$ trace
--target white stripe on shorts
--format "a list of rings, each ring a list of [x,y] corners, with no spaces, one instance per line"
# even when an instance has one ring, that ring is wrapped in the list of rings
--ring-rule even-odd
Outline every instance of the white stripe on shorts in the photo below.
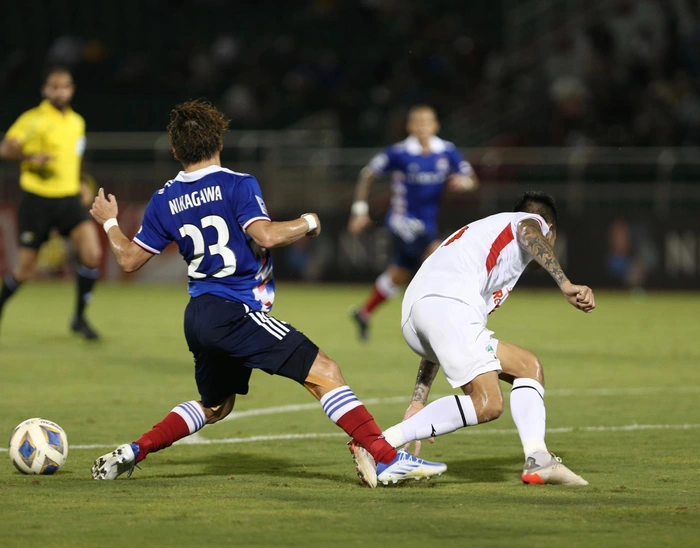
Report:
[[[286,326],[280,321],[275,318],[270,316],[266,316],[269,320],[269,321],[275,325],[285,333],[289,333],[289,328]]]
[[[260,319],[272,329],[284,337],[287,333],[277,325],[271,321],[273,319],[261,312],[258,312]]]
[[[281,341],[283,339],[283,335],[281,335],[277,332],[273,330],[270,326],[265,323],[263,323],[257,315],[259,313],[255,312],[248,315],[258,324],[258,325],[267,331],[272,335]]]

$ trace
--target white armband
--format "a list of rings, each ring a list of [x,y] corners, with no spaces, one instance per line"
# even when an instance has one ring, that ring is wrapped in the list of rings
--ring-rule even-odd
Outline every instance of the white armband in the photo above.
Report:
[[[369,214],[369,206],[367,202],[358,200],[353,203],[351,209],[351,213],[356,216],[365,215]]]
[[[116,218],[109,218],[103,225],[103,227],[106,233],[109,233],[109,231],[112,227],[117,226],[118,226],[118,222]]]
[[[306,221],[309,227],[307,233],[315,230],[319,227],[318,226],[316,219],[313,214],[305,214],[300,217]]]

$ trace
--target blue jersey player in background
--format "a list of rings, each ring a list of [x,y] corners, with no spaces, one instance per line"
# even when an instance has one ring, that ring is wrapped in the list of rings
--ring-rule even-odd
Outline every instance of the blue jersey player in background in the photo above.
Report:
[[[391,146],[374,157],[361,173],[357,185],[348,228],[351,234],[357,235],[373,224],[369,214],[368,199],[372,181],[386,174],[390,174],[392,179],[392,195],[391,208],[386,218],[386,225],[392,236],[394,252],[391,265],[377,278],[371,294],[363,306],[353,311],[361,339],[367,341],[370,316],[377,306],[397,294],[399,287],[406,286],[421,263],[442,243],[438,231],[437,218],[444,189],[460,192],[474,191],[478,186],[478,180],[472,168],[453,144],[438,137],[439,125],[435,110],[427,105],[417,105],[409,110],[406,129],[409,135],[405,140]]]
[[[154,194],[146,209],[141,227],[131,242],[121,231],[117,221],[118,208],[115,197],[100,190],[91,210],[92,217],[105,228],[112,251],[125,272],[135,272],[174,241],[188,266],[190,300],[185,311],[185,336],[195,363],[195,378],[200,398],[177,405],[164,419],[132,443],[124,444],[96,460],[91,473],[94,479],[111,480],[126,472],[130,476],[136,464],[148,455],[225,418],[233,408],[237,394],[246,394],[253,368],[292,379],[307,388],[319,401],[327,416],[351,437],[351,450],[362,478],[370,485],[439,475],[447,468],[444,464],[426,462],[388,444],[373,418],[345,382],[337,364],[296,328],[269,315],[274,299],[274,281],[268,248],[285,246],[305,237],[318,237],[321,227],[318,217],[311,213],[287,222],[271,222],[257,179],[252,176],[221,168],[220,155],[228,122],[219,110],[202,100],[179,104],[172,112],[168,130],[174,155],[185,169]],[[371,459],[358,449],[358,445],[370,452]]]

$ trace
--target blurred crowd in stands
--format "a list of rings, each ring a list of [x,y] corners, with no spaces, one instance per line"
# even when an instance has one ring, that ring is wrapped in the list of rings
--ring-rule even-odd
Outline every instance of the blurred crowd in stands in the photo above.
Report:
[[[80,10],[69,0],[30,0],[9,5],[2,24],[7,48],[0,49],[0,92],[20,108],[36,102],[41,66],[54,62],[75,67],[78,92],[74,105],[86,115],[90,130],[161,130],[174,101],[205,96],[226,110],[234,128],[280,129],[300,124],[339,127],[346,145],[374,146],[401,138],[406,106],[424,101],[438,107],[447,136],[462,144],[629,146],[700,144],[700,0],[588,0],[599,7],[558,27],[545,45],[537,35],[513,48],[505,37],[506,6],[502,1],[414,0],[309,0],[285,3],[263,0],[254,3],[219,0],[127,0],[112,3],[80,1]],[[17,113],[4,111],[0,118],[5,128]],[[479,125],[489,128],[476,136],[471,130]]]

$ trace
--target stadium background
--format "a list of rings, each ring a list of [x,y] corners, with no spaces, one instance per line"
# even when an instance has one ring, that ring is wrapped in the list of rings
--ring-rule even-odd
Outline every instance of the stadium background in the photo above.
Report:
[[[7,128],[19,113],[39,102],[39,67],[56,62],[73,67],[78,85],[73,107],[86,117],[89,134],[85,168],[103,186],[121,199],[123,227],[134,233],[149,195],[179,170],[163,133],[170,108],[179,100],[207,96],[233,120],[222,160],[232,168],[257,175],[275,219],[294,217],[306,210],[318,211],[324,222],[324,238],[275,252],[278,276],[291,279],[351,281],[372,279],[388,261],[388,238],[381,227],[362,238],[349,237],[344,228],[358,171],[378,148],[402,138],[406,109],[419,101],[435,105],[443,122],[441,136],[454,141],[473,164],[484,185],[476,195],[446,197],[440,226],[446,234],[475,218],[509,208],[514,196],[526,188],[539,188],[555,194],[565,214],[559,250],[568,268],[598,287],[700,287],[700,226],[695,215],[700,202],[700,31],[697,2],[684,0],[629,0],[577,2],[572,0],[399,2],[391,0],[331,1],[236,3],[219,0],[98,3],[42,2],[10,5],[0,24],[5,45],[0,61],[1,127]],[[0,270],[7,271],[15,251],[14,204],[18,194],[16,165],[2,163],[0,169]],[[174,252],[137,275],[143,280],[183,279],[184,266]],[[373,192],[372,213],[379,226],[388,204],[388,184]],[[56,256],[46,258],[44,274],[62,274],[65,264]],[[121,276],[108,253],[103,274],[112,280]],[[545,277],[529,276],[525,283],[548,283]]]
[[[229,167],[257,175],[274,218],[286,219],[314,209],[324,222],[321,238],[274,251],[279,285],[274,314],[302,329],[341,365],[346,379],[383,427],[402,419],[418,363],[397,329],[401,303],[397,298],[377,313],[369,345],[356,342],[347,311],[362,300],[388,259],[388,239],[380,224],[389,199],[389,183],[376,183],[370,204],[379,228],[357,239],[345,231],[357,173],[378,149],[403,137],[405,111],[418,101],[435,105],[442,120],[442,136],[456,142],[483,182],[477,194],[447,197],[439,220],[445,234],[474,219],[510,207],[517,193],[538,187],[556,196],[563,211],[557,250],[573,280],[595,288],[598,310],[587,316],[567,307],[550,278],[528,272],[521,285],[541,285],[548,290],[518,290],[488,324],[500,337],[535,351],[547,370],[547,445],[592,484],[579,490],[521,486],[522,452],[508,408],[499,420],[424,444],[420,456],[449,463],[448,473],[434,481],[371,491],[359,487],[342,432],[329,422],[310,395],[281,378],[254,372],[251,389],[227,420],[170,449],[153,455],[127,481],[93,482],[89,472],[96,457],[151,427],[174,404],[195,398],[191,356],[181,332],[187,270],[174,249],[131,276],[122,275],[106,247],[103,275],[87,314],[104,337],[97,345],[71,338],[67,329],[74,299],[73,263],[57,240],[43,253],[43,282],[27,283],[4,311],[0,339],[0,436],[31,416],[48,417],[66,429],[71,447],[68,462],[52,477],[22,476],[0,448],[0,546],[220,545],[261,546],[462,546],[466,541],[477,546],[697,546],[700,527],[700,345],[700,237],[700,0],[306,0],[298,2],[202,0],[26,0],[3,4],[0,23],[0,134],[25,110],[38,104],[41,68],[53,62],[73,66],[77,87],[73,105],[88,121],[86,170],[121,202],[120,224],[129,237],[137,231],[146,200],[181,168],[170,154],[165,128],[172,105],[188,98],[208,97],[233,119],[222,161]],[[0,161],[0,273],[8,272],[16,247],[17,165]],[[453,392],[439,374],[431,397]]]

